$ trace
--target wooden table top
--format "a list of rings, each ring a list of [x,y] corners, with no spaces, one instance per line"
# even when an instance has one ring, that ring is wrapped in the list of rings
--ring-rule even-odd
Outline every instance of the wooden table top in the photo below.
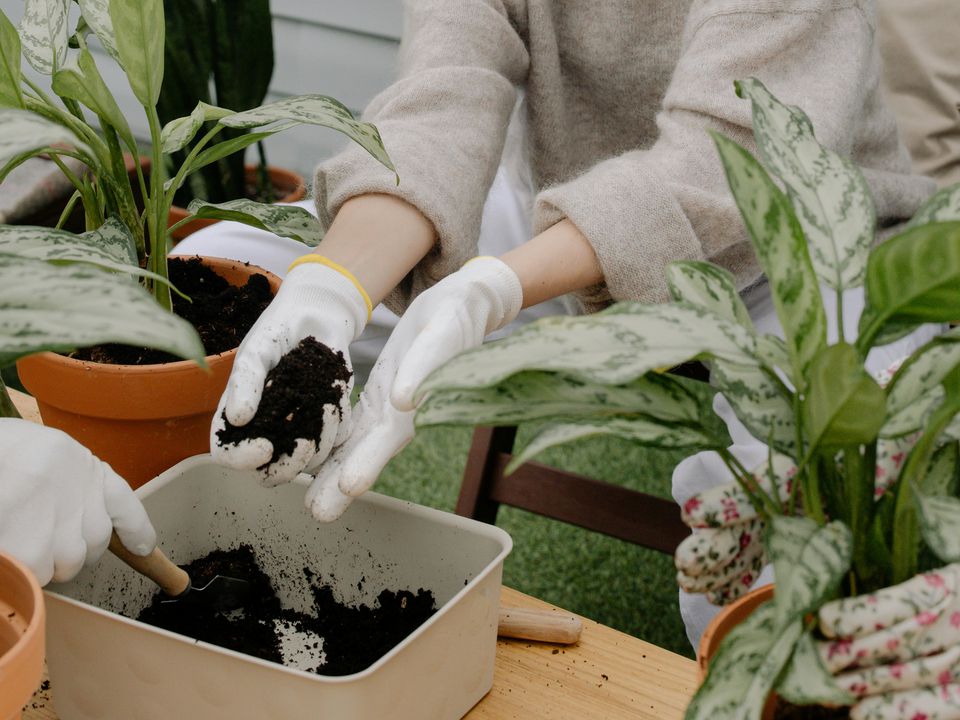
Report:
[[[517,640],[498,640],[493,689],[465,716],[470,720],[528,720],[532,718],[595,720],[641,719],[660,720],[679,719],[698,684],[696,664],[692,660],[582,617],[583,634],[577,645],[563,646]],[[24,710],[23,720],[58,720],[54,707],[56,687],[38,692]],[[500,603],[507,607],[559,608],[504,586]],[[11,396],[25,418],[39,421],[35,405],[28,396],[11,391]]]

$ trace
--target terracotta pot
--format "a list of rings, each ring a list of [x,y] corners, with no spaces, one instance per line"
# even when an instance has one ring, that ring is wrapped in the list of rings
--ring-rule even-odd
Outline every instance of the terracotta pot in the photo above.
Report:
[[[0,553],[0,720],[19,720],[23,708],[40,685],[43,672],[45,637],[45,611],[41,589],[33,574],[23,565],[9,556]]]
[[[280,198],[279,202],[293,202],[301,200],[305,197],[305,185],[304,178],[299,174],[289,170],[271,166],[267,167],[271,182]],[[172,233],[173,243],[179,241],[196,231],[219,221],[212,219],[196,219],[180,227]],[[170,208],[168,219],[168,228],[189,216],[188,211],[184,208],[175,205]],[[246,180],[250,184],[255,184],[258,168],[254,165],[245,165]]]
[[[236,349],[206,357],[210,372],[202,370],[193,360],[150,365],[113,365],[76,360],[51,352],[41,353],[19,360],[17,366],[22,383],[36,399],[44,424],[64,430],[109,464],[135,488],[187,457],[209,451],[209,427],[231,370]],[[204,258],[203,262],[234,285],[243,284],[250,274],[261,273],[267,276],[275,293],[281,279],[256,266],[217,258]]]

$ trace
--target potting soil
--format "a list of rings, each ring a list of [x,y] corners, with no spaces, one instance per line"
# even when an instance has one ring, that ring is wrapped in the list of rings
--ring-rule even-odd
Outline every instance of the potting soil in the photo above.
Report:
[[[234,426],[224,417],[224,428],[216,433],[221,444],[235,444],[249,438],[267,438],[273,445],[273,455],[263,468],[285,455],[293,455],[297,439],[307,439],[318,445],[323,428],[323,410],[326,405],[338,406],[351,375],[341,352],[335,352],[310,335],[281,358],[277,366],[268,373],[256,415],[245,426]]]
[[[151,604],[138,615],[136,620],[212,644],[321,675],[336,676],[351,674],[367,668],[410,634],[437,611],[432,591],[420,589],[416,592],[382,590],[374,607],[345,605],[336,600],[331,585],[321,583],[307,567],[303,571],[310,585],[313,598],[313,615],[282,607],[269,577],[262,571],[250,546],[242,545],[229,551],[217,550],[184,566],[195,587],[202,587],[217,574],[242,579],[251,584],[249,598],[242,610],[223,613],[201,603],[161,603],[167,597],[159,591]]]

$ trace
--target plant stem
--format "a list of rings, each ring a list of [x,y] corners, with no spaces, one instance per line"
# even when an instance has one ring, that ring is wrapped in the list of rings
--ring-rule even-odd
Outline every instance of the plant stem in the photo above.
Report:
[[[169,190],[167,191],[165,201],[168,208],[173,202],[173,198],[183,181],[184,177],[190,173],[192,162],[208,142],[225,128],[218,123],[212,128],[198,141],[194,145],[171,182]]]
[[[846,342],[845,334],[843,310],[843,293],[841,289],[837,287],[836,292],[836,316],[839,342]]]
[[[111,155],[114,182],[112,184],[118,207],[118,213],[133,235],[139,260],[143,262],[146,257],[144,230],[139,217],[122,150],[116,130],[101,117],[101,124]]]
[[[264,202],[273,202],[273,188],[271,180],[263,140],[256,143],[259,159],[259,163],[257,168],[258,184],[258,193]]]
[[[20,414],[9,395],[5,384],[0,377],[0,417],[11,418],[21,418]]]
[[[763,519],[767,519],[773,515],[780,514],[779,508],[748,472],[745,471],[735,456],[725,448],[720,448],[717,452],[728,468],[738,484],[747,495],[754,508]]]
[[[59,230],[63,228],[63,226],[71,214],[75,206],[77,200],[81,197],[81,193],[79,189],[76,189],[68,201],[55,226],[55,229]]]
[[[145,107],[150,125],[152,159],[150,181],[150,197],[145,202],[148,212],[148,223],[150,235],[149,264],[151,270],[165,279],[169,277],[166,254],[167,250],[167,217],[170,205],[163,190],[165,170],[162,161],[161,128],[156,107]],[[162,307],[172,312],[172,299],[168,283],[153,282],[152,286],[153,294]]]

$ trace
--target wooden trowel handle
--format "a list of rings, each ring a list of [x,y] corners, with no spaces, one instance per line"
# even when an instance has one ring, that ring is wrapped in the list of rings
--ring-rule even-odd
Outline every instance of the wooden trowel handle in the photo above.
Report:
[[[146,556],[139,556],[129,551],[122,543],[115,531],[111,535],[109,546],[110,551],[130,567],[155,582],[168,595],[172,597],[178,596],[190,586],[190,579],[187,573],[168,559],[158,546]]]
[[[565,613],[542,609],[515,608],[499,607],[498,636],[504,637],[562,644],[573,644],[579,640],[583,625],[579,618]]]

